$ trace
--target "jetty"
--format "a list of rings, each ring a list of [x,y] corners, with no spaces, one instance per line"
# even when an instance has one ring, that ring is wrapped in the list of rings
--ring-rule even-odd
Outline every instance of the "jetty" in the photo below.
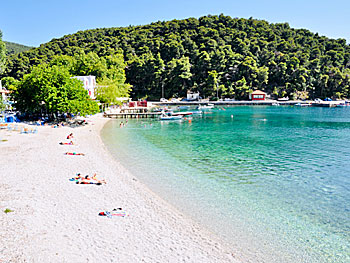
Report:
[[[108,112],[104,112],[104,117],[113,118],[158,118],[158,116],[162,113],[160,112],[151,112],[149,111],[149,107],[127,107],[117,110],[112,110]]]
[[[104,117],[113,118],[157,118],[159,117],[161,113],[159,112],[147,112],[143,113],[133,112],[121,112],[119,113],[104,113]]]

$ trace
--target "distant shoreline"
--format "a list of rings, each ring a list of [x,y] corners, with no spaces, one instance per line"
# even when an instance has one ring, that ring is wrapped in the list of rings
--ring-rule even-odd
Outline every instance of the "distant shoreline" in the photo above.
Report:
[[[304,100],[306,101],[298,100],[290,100],[286,101],[272,100],[260,100],[262,101],[257,100],[253,101],[249,100],[240,100],[236,101],[187,101],[171,102],[167,102],[149,101],[154,105],[159,105],[180,106],[184,105],[193,106],[197,106],[201,104],[206,104],[210,103],[215,105],[216,106],[238,106],[243,105],[247,106],[252,105],[250,106],[256,105],[265,106],[269,106],[277,104],[283,106],[294,106],[295,104],[302,103],[306,103],[314,105],[326,104],[333,105],[342,104],[340,103],[345,103],[345,100],[333,101],[328,101],[316,102],[312,100]]]

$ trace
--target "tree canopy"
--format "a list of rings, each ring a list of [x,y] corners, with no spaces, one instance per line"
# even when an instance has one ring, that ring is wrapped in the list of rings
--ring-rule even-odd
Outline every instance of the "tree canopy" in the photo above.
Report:
[[[97,84],[96,95],[96,99],[103,103],[118,103],[117,97],[129,97],[130,85],[126,83],[125,68],[124,58],[121,50],[118,50],[112,54],[104,57],[99,57],[95,52],[89,52],[87,55],[82,49],[73,56],[64,55],[54,56],[50,63],[51,66],[56,65],[66,68],[71,76],[83,76],[92,75],[96,77]]]
[[[4,42],[2,40],[2,33],[0,29],[0,72],[1,74],[4,71],[5,67],[6,49]]]
[[[125,83],[125,66],[123,56],[121,50],[105,57],[99,57],[95,52],[89,52],[87,55],[82,49],[73,56],[63,55],[54,55],[50,62],[34,66],[28,74],[24,75],[20,82],[11,77],[4,77],[2,80],[5,87],[14,92],[11,95],[15,102],[15,106],[19,111],[32,114],[55,113],[74,113],[89,114],[98,112],[98,105],[96,101],[91,100],[81,81],[72,76],[95,75],[98,85],[96,98],[101,102],[113,103],[117,103],[116,97],[127,97],[131,86]]]
[[[79,79],[72,78],[67,68],[55,65],[51,66],[47,64],[43,64],[34,67],[31,73],[25,75],[22,80],[18,83],[13,91],[12,95],[14,99],[16,109],[20,111],[33,114],[37,113],[39,114],[46,113],[51,114],[60,112],[61,113],[73,113],[90,114],[98,112],[98,106],[96,102],[90,99],[86,90],[84,89],[83,84]]]
[[[30,49],[34,47],[26,46],[21,44],[10,42],[4,41],[6,48],[6,54],[7,56],[12,54],[16,54],[21,52],[29,50]]]
[[[97,29],[82,31],[56,39],[27,51],[9,56],[6,69],[2,76],[9,76],[19,79],[29,72],[33,66],[52,61],[56,55],[75,56],[83,51],[86,55],[93,51],[97,57],[105,59],[108,70],[108,57],[122,51],[126,65],[126,82],[132,85],[131,97],[136,98],[160,99],[163,89],[166,97],[185,96],[187,89],[196,89],[204,96],[223,96],[245,99],[252,90],[260,89],[279,97],[289,96],[291,98],[312,97],[350,97],[350,47],[344,39],[331,39],[311,32],[305,29],[293,29],[286,23],[271,24],[264,20],[233,18],[222,15],[216,16],[207,15],[203,17],[152,23],[148,25]],[[94,68],[89,64],[96,59],[92,56],[77,67],[83,72],[99,75],[105,83],[103,76],[110,74],[113,70],[106,73],[102,62],[101,67]]]

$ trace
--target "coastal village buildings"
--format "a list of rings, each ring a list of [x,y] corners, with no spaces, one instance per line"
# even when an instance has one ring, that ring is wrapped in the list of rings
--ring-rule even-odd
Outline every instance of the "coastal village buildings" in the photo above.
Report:
[[[249,96],[249,99],[253,101],[258,100],[265,100],[266,96],[266,93],[262,91],[258,90],[253,91]]]

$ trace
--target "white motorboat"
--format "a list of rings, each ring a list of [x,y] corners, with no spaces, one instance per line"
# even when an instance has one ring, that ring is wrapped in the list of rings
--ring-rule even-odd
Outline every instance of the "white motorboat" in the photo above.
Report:
[[[173,111],[172,116],[186,116],[191,115],[194,113],[192,112],[174,112]]]
[[[213,109],[214,108],[214,104],[210,103],[209,103],[205,105],[202,105],[200,104],[197,109],[200,110],[209,109]]]
[[[174,115],[171,113],[165,113],[163,111],[159,118],[161,120],[180,120],[184,117],[181,115]]]

